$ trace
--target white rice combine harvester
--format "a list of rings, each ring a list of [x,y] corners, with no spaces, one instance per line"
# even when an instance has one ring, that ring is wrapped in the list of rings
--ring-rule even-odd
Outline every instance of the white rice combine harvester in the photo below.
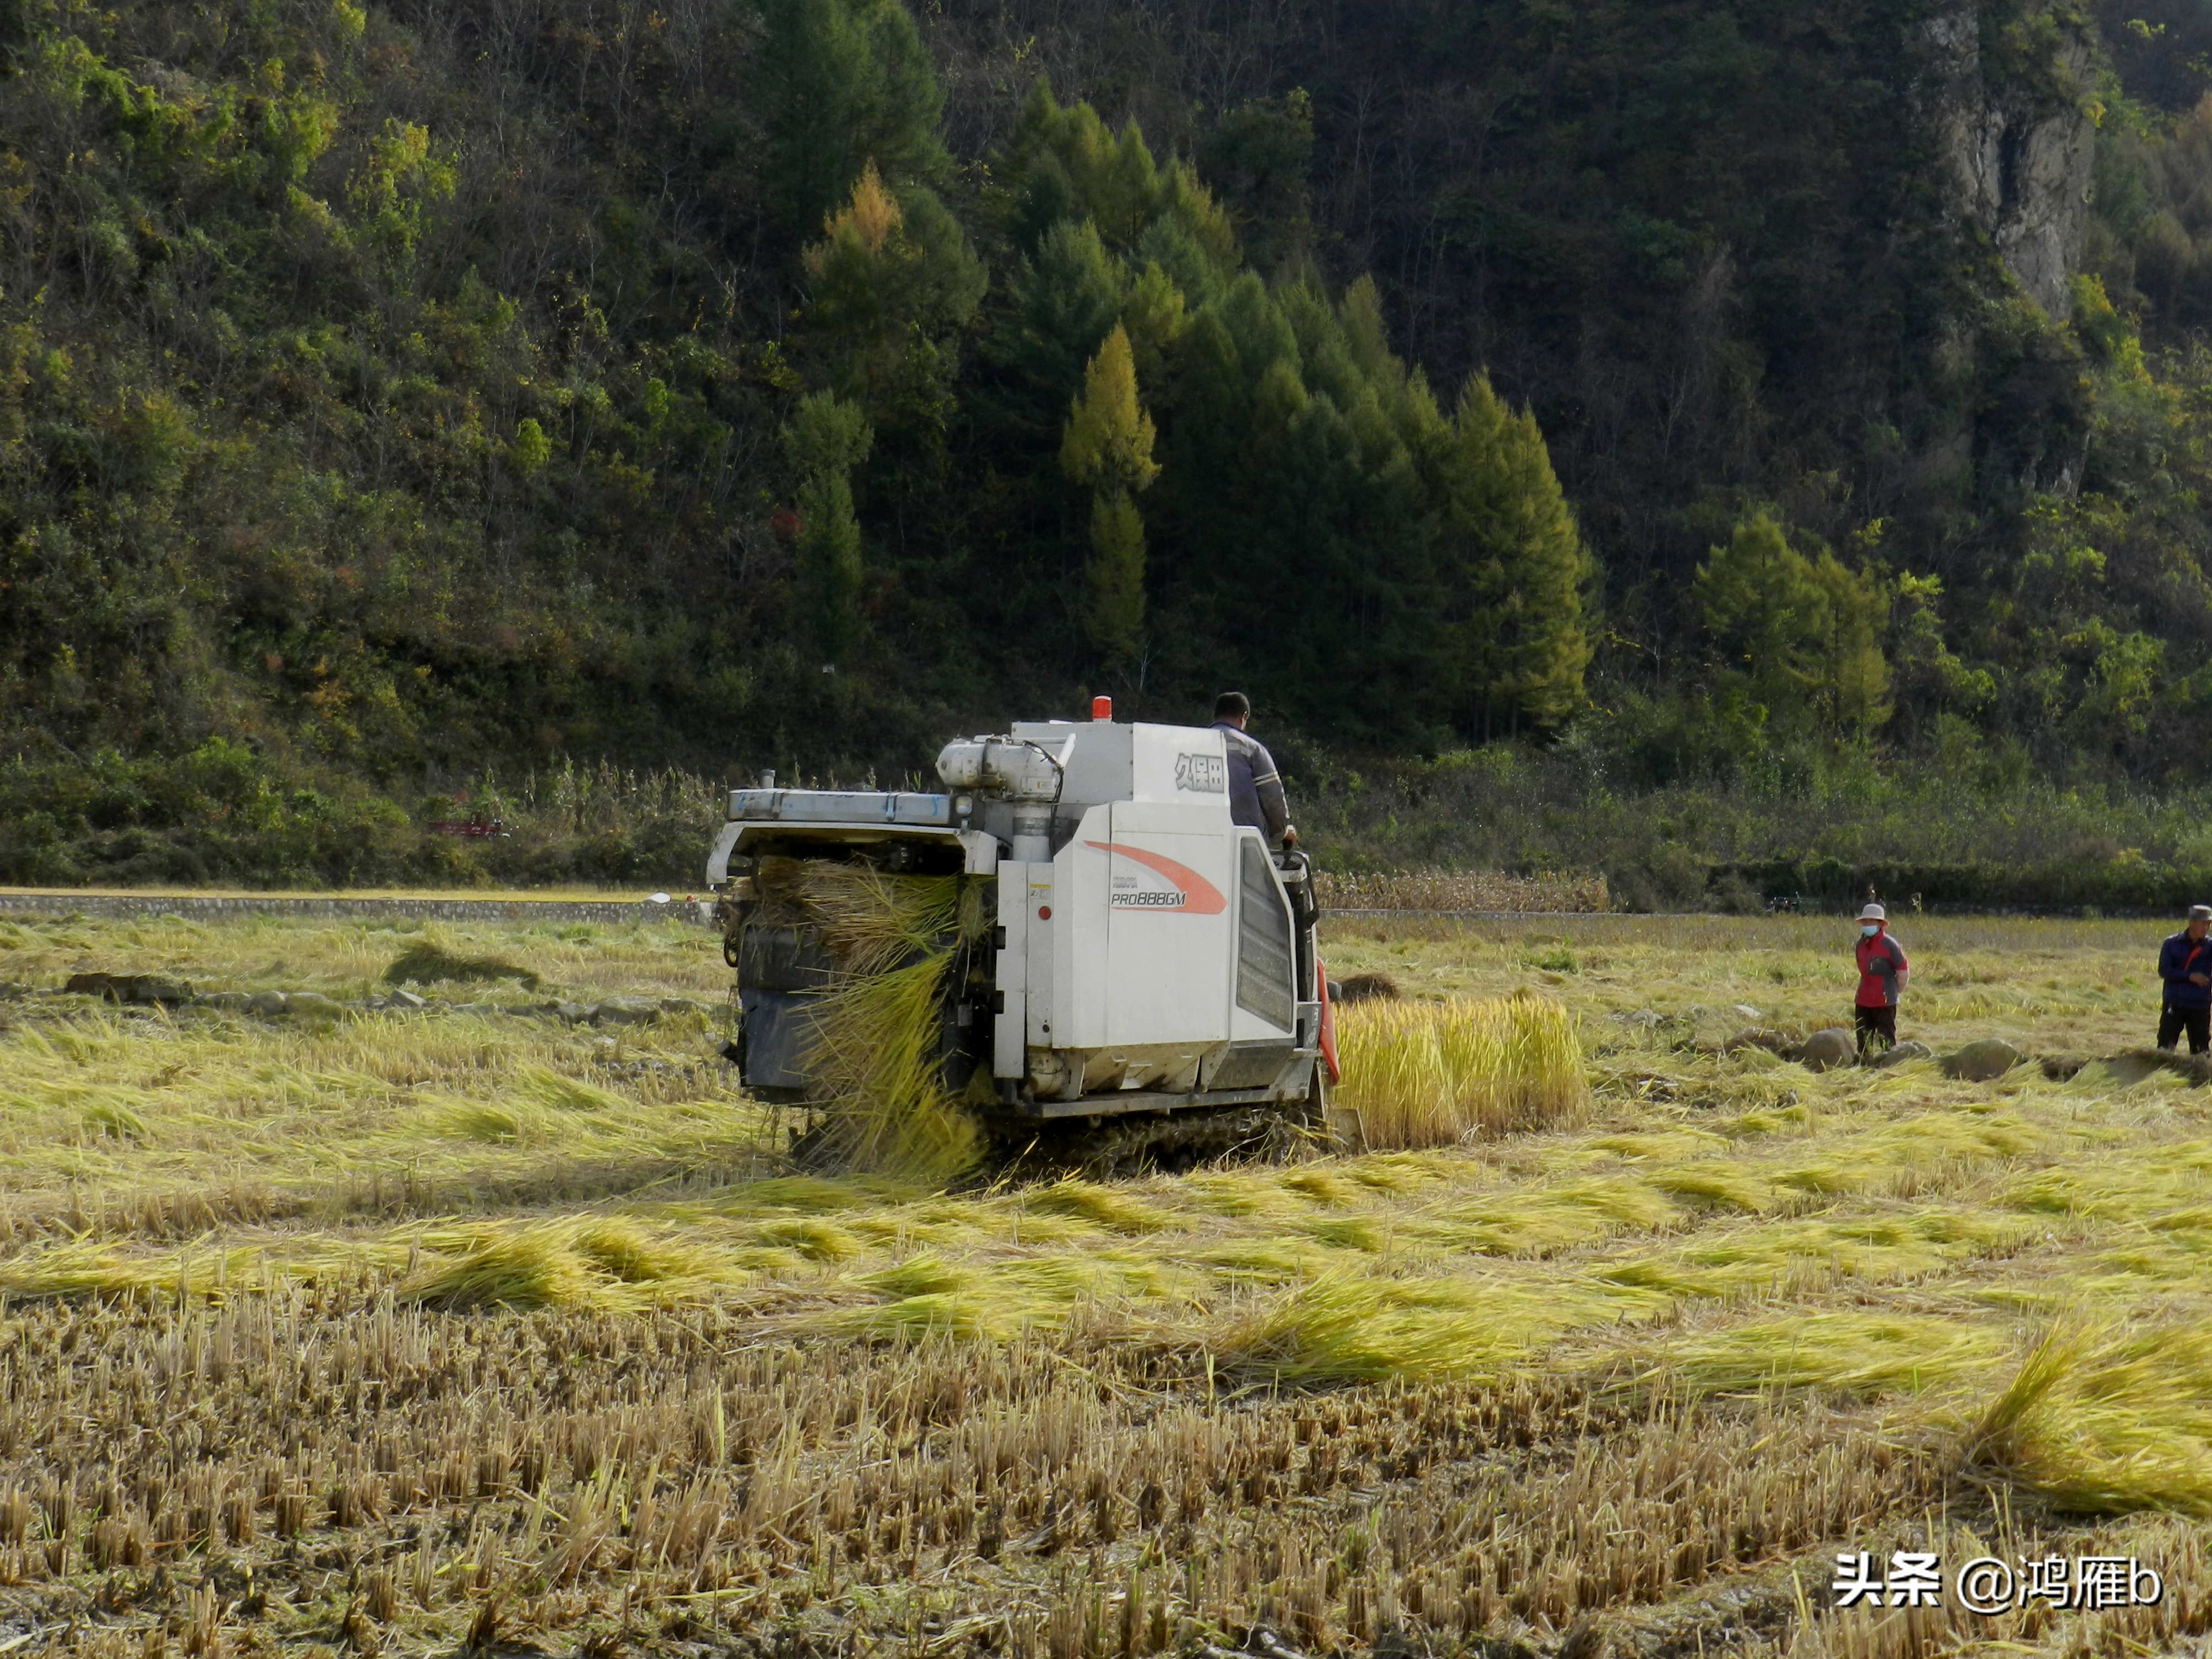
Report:
[[[1224,740],[1216,729],[1115,722],[1103,697],[1090,722],[1018,722],[1008,733],[951,741],[937,759],[942,793],[783,789],[765,774],[758,787],[734,790],[707,870],[736,984],[739,1031],[730,1052],[749,1090],[765,1099],[818,1105],[824,1015],[847,975],[835,924],[779,895],[820,890],[826,882],[892,892],[900,882],[957,878],[958,921],[905,955],[943,957],[928,1008],[927,1060],[943,1097],[957,1101],[1002,1152],[1073,1141],[1095,1169],[1206,1155],[1265,1138],[1285,1123],[1324,1129],[1334,1048],[1308,858],[1231,821]]]

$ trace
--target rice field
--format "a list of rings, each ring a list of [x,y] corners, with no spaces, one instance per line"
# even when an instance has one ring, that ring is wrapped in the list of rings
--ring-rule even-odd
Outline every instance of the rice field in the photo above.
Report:
[[[701,1012],[599,1029],[537,1012],[550,1001],[725,994],[717,940],[681,925],[449,927],[298,921],[0,922],[0,1649],[144,1656],[291,1653],[1181,1654],[1893,1655],[1978,1650],[2113,1655],[2187,1647],[2212,1626],[2212,1099],[2173,1072],[2073,1064],[2142,1045],[2154,1017],[2157,928],[2109,922],[1899,921],[1916,969],[1901,1026],[1938,1051],[1988,1036],[2068,1063],[1968,1085],[1924,1064],[1816,1074],[1724,1040],[1747,1024],[1801,1033],[1849,1018],[1848,927],[1805,918],[1666,920],[1564,915],[1516,923],[1341,922],[1326,932],[1331,973],[1388,975],[1407,998],[1341,1011],[1362,1148],[1108,1183],[833,1176],[788,1164],[777,1116],[737,1095]],[[1972,1557],[2136,1557],[2164,1576],[2155,1607],[1836,1609],[1838,1552]],[[408,955],[473,964],[471,980],[420,986],[429,1006],[263,1018],[239,1010],[119,1008],[56,993],[69,973],[106,969],[366,1001]]]

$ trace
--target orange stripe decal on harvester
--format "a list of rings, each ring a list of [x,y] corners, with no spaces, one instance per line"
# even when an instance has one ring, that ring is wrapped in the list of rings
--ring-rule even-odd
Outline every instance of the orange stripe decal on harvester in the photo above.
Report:
[[[1085,842],[1087,847],[1128,860],[1170,884],[1166,889],[1150,884],[1132,875],[1115,877],[1109,895],[1109,904],[1115,908],[1207,915],[1224,913],[1228,902],[1221,891],[1202,876],[1188,866],[1157,853],[1121,843]]]

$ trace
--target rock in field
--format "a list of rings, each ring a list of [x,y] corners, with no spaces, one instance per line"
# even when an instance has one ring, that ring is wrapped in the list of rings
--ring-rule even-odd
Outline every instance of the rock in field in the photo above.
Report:
[[[117,975],[98,972],[72,974],[64,988],[66,993],[96,996],[121,1004],[142,1004],[180,1005],[194,1000],[190,986],[160,975]]]
[[[1856,1058],[1856,1037],[1851,1030],[1838,1026],[1812,1033],[1798,1048],[1794,1058],[1809,1071],[1820,1072],[1851,1064]]]
[[[2025,1054],[2002,1039],[1983,1039],[1968,1044],[1950,1055],[1943,1057],[1939,1063],[1945,1075],[1960,1081],[1983,1082],[1997,1079],[2025,1060]]]
[[[1900,1042],[1870,1059],[1867,1064],[1876,1068],[1885,1068],[1912,1061],[1933,1059],[1933,1051],[1925,1044],[1910,1040]]]
[[[659,1000],[642,997],[616,997],[605,1000],[591,1012],[591,1022],[596,1025],[620,1024],[624,1025],[648,1023],[659,1018],[662,1011]]]
[[[1748,1021],[1755,1021],[1762,1018],[1762,1012],[1756,1007],[1747,1004],[1735,1005],[1728,1011],[1741,1018]]]
[[[1398,983],[1388,974],[1376,973],[1350,975],[1340,981],[1332,981],[1331,998],[1332,1002],[1350,1003],[1376,1000],[1399,1000],[1402,994]]]
[[[2193,1086],[2202,1087],[2212,1082],[2212,1056],[2184,1055],[2170,1051],[2140,1048],[2115,1054],[2103,1060],[2084,1063],[2046,1059],[2042,1064],[2046,1076],[2052,1076],[2057,1068],[2071,1065],[2075,1073],[2089,1068],[2121,1087],[2131,1087],[2162,1073],[2185,1077]]]

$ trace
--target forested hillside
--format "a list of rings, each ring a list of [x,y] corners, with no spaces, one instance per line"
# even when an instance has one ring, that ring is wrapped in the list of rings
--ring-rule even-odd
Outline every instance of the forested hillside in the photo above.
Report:
[[[573,801],[578,766],[884,775],[923,766],[944,735],[1114,692],[1125,711],[1188,719],[1224,683],[1248,689],[1349,854],[1484,857],[1484,845],[1362,816],[1362,786],[1419,815],[1434,766],[1482,744],[1555,812],[1519,817],[1492,860],[1588,860],[1594,804],[1686,843],[1697,868],[1786,853],[1790,823],[1842,793],[1875,817],[1925,817],[1943,791],[2045,800],[2121,839],[2095,856],[2179,866],[2212,856],[2171,824],[2212,734],[2212,529],[2202,505],[2212,384],[2212,9],[2191,0],[2075,7],[2037,0],[1291,0],[1268,8],[897,0],[219,0],[100,9],[71,0],[0,3],[0,878],[469,875],[487,854],[422,832],[460,791],[511,812],[520,778]],[[564,872],[633,874],[645,854],[620,836]],[[1632,800],[1731,804],[1721,841],[1699,811],[1616,811]]]

